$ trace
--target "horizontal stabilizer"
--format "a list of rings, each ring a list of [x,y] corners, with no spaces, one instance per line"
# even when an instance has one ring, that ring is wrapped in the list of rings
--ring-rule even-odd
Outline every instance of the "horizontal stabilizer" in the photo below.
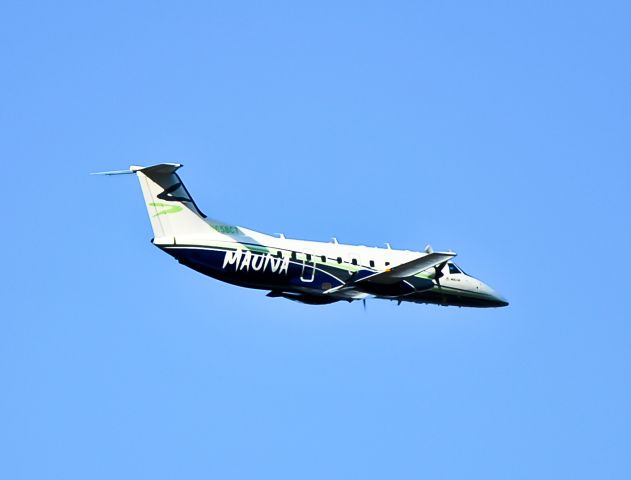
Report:
[[[130,170],[116,170],[114,171],[94,172],[90,173],[90,175],[123,175],[136,173],[134,171]]]
[[[121,175],[132,174],[140,171],[146,174],[156,173],[160,173],[164,174],[173,173],[182,166],[182,164],[172,163],[163,163],[145,167],[132,165],[126,170],[121,170],[98,172],[91,173],[91,175]]]

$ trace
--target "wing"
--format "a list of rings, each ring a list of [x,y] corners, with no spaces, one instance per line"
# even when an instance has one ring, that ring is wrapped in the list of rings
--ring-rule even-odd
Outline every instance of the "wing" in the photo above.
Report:
[[[360,284],[365,283],[379,285],[393,285],[407,278],[448,261],[456,256],[456,253],[450,252],[433,252],[410,261],[390,268],[381,272],[360,271],[347,283],[323,292],[327,294],[351,290],[356,289],[362,289]]]
[[[432,267],[448,261],[457,255],[451,252],[434,252],[388,269],[384,271],[365,276],[355,281],[360,282],[368,281],[372,283],[385,284],[392,284],[408,277],[413,276],[426,270]]]

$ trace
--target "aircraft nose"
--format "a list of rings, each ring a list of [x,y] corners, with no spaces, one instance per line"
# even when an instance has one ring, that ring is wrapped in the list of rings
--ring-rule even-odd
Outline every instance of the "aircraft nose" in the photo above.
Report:
[[[480,282],[481,284],[480,289],[484,295],[488,298],[489,306],[494,307],[505,307],[509,305],[508,300],[496,291],[484,283]]]
[[[504,307],[509,306],[509,303],[507,299],[495,291],[492,296],[493,297],[493,301],[495,302],[497,307]]]

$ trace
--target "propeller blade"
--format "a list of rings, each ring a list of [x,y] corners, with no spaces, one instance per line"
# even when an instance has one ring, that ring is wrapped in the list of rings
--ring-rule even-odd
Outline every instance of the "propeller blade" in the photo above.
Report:
[[[434,267],[435,272],[434,279],[437,285],[440,286],[440,278],[444,276],[445,275],[441,272],[445,267],[447,263],[448,262],[444,262]]]

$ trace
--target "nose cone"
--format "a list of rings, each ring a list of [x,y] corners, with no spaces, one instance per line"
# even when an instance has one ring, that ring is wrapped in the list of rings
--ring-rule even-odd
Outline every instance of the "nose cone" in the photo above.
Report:
[[[505,307],[509,305],[508,300],[496,291],[484,283],[480,282],[479,290],[485,298],[486,302],[489,307]]]
[[[494,307],[505,307],[509,306],[509,303],[506,298],[499,294],[499,293],[495,292],[492,296],[493,297],[492,302],[496,303],[495,304]]]

